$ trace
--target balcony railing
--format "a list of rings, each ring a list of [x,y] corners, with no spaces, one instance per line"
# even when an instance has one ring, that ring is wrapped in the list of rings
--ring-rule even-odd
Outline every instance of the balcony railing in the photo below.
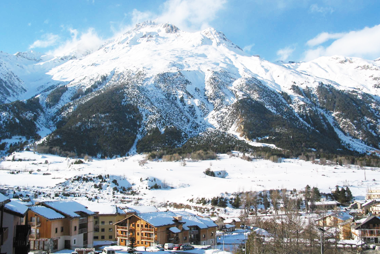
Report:
[[[380,230],[362,230],[361,236],[364,237],[380,237]]]
[[[83,218],[79,218],[79,224],[83,224],[88,223],[88,218],[86,217],[81,217]]]
[[[199,230],[190,230],[190,234],[198,234],[199,232]]]
[[[40,233],[32,233],[29,235],[29,239],[36,239],[40,238]]]
[[[8,237],[8,229],[7,227],[3,227],[2,229],[1,227],[0,234],[0,242],[2,246],[3,244],[3,243],[7,241]]]
[[[40,227],[41,226],[41,222],[39,221],[35,222],[37,221],[31,221],[27,223],[32,227]]]
[[[79,234],[86,233],[87,233],[87,228],[83,228],[79,229]]]
[[[117,230],[128,230],[128,227],[122,226],[117,226]]]
[[[128,235],[122,234],[117,234],[118,239],[119,238],[128,239]]]
[[[141,231],[144,232],[154,232],[154,228],[141,228]]]

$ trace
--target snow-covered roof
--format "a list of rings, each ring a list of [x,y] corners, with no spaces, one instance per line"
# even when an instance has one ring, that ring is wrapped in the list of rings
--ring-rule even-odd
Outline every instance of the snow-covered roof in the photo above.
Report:
[[[45,205],[61,213],[74,218],[75,217],[81,217],[80,212],[86,213],[88,215],[94,215],[94,212],[93,212],[89,210],[83,205],[77,202],[73,201],[50,201],[48,202],[44,202]]]
[[[271,236],[271,234],[264,229],[260,228],[257,228],[253,230],[257,235],[266,236]]]
[[[113,205],[109,203],[101,203],[89,202],[87,203],[86,204],[88,209],[94,212],[98,212],[98,214],[103,215],[108,214],[106,215],[117,214],[126,214],[125,211],[124,211],[115,205]]]
[[[182,231],[176,227],[171,227],[170,229],[169,227],[169,231],[171,231],[173,233],[179,233]]]
[[[152,206],[128,206],[129,209],[131,209],[140,214],[145,213],[149,213],[158,212],[158,209],[156,207]]]
[[[179,211],[174,213],[177,215],[182,217],[182,222],[185,222],[186,227],[191,226],[196,226],[202,229],[204,229],[210,227],[217,227],[217,225],[209,218],[202,217],[185,211]]]
[[[65,216],[55,211],[54,210],[44,206],[34,206],[30,207],[30,210],[50,220],[59,219],[65,218]]]
[[[155,227],[158,227],[167,225],[171,225],[175,224],[174,219],[175,216],[177,215],[172,212],[168,211],[169,212],[156,212],[146,213],[142,213],[138,215],[139,217]]]
[[[8,200],[9,198],[4,195],[0,193],[0,203],[2,203]]]
[[[347,212],[337,212],[339,213],[335,213],[335,217],[339,219],[344,221],[346,220],[353,219],[353,216],[351,215]]]
[[[6,209],[12,212],[16,213],[20,216],[23,217],[27,211],[28,209],[28,207],[20,202],[19,202],[15,200],[11,200],[11,202],[10,202],[5,205],[5,209]]]

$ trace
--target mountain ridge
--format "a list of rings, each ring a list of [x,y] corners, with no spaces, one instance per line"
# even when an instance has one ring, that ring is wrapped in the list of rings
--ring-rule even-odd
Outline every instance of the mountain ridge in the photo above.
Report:
[[[138,123],[133,129],[134,143],[118,153],[115,145],[108,144],[108,148],[95,149],[90,155],[100,154],[104,156],[123,155],[128,152],[147,152],[152,149],[138,144],[145,136],[157,129],[161,135],[174,135],[174,140],[164,138],[160,148],[182,146],[190,139],[210,130],[217,130],[247,141],[250,145],[265,146],[267,142],[285,150],[293,150],[297,153],[322,149],[330,152],[349,151],[369,153],[379,149],[380,140],[378,139],[380,118],[379,109],[380,63],[357,58],[341,57],[322,57],[310,62],[273,64],[256,56],[249,56],[223,34],[212,28],[192,33],[182,31],[173,25],[146,22],[104,44],[100,48],[81,57],[50,57],[37,54],[18,53],[16,57],[22,57],[27,63],[22,67],[3,68],[6,58],[0,53],[0,78],[6,77],[11,70],[20,83],[7,78],[7,87],[22,89],[14,92],[8,89],[8,100],[3,100],[3,105],[13,105],[18,98],[36,98],[40,105],[36,111],[22,106],[17,114],[4,108],[2,112],[7,112],[9,118],[21,120],[27,114],[35,116],[26,119],[36,126],[36,134],[44,138],[44,146],[66,148],[67,141],[59,134],[64,130],[74,133],[78,127],[90,130],[91,126],[84,123],[92,117],[75,122],[77,126],[71,125],[73,117],[80,118],[77,110],[85,108],[94,100],[103,103],[99,98],[113,99],[104,95],[116,89],[123,99],[118,100],[121,105],[128,105],[135,108],[124,116],[129,119],[138,116]],[[10,146],[13,133],[3,116],[0,136],[5,150]],[[78,135],[78,147],[71,147],[71,152],[87,153],[79,147],[80,140],[103,135],[99,129],[92,134]],[[122,130],[126,128],[121,122],[114,125],[114,130]],[[28,70],[30,75],[20,75],[20,68]],[[21,130],[19,136],[27,136]],[[5,90],[3,98],[7,95]]]

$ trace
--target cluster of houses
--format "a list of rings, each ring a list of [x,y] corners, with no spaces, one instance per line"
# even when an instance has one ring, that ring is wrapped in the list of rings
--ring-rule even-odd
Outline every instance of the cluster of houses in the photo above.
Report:
[[[216,244],[216,236],[217,226],[209,217],[203,217],[184,211],[177,212],[165,211],[158,211],[154,207],[144,211],[127,208],[121,208],[117,206],[103,204],[101,209],[88,207],[75,201],[49,201],[26,205],[16,200],[10,199],[0,193],[1,217],[1,245],[0,253],[15,253],[20,254],[35,250],[56,251],[64,249],[87,248],[93,247],[95,241],[110,241],[126,247],[132,240],[135,246],[151,246],[168,243],[179,244],[187,244],[212,245]]]
[[[380,190],[367,190],[366,201],[356,201],[349,206],[345,211],[340,210],[327,212],[321,216],[316,220],[316,224],[320,227],[324,227],[327,231],[334,232],[335,237],[342,240],[356,240],[356,242],[360,242],[368,244],[376,244],[380,243],[380,218],[376,216],[380,215]]]
[[[62,249],[91,248],[98,241],[110,242],[123,246],[127,246],[132,242],[137,246],[143,246],[147,247],[166,243],[181,244],[216,245],[217,230],[232,231],[241,226],[240,218],[204,217],[184,211],[158,211],[154,206],[142,209],[127,207],[121,207],[114,205],[98,204],[89,202],[84,205],[74,201],[51,201],[39,202],[32,204],[9,198],[0,193],[0,208],[1,212],[0,223],[0,253],[27,253],[31,250],[57,251]],[[316,219],[316,225],[325,229],[326,233],[333,232],[337,239],[348,240],[352,239],[362,243],[375,244],[380,243],[380,215],[380,190],[371,190],[367,193],[365,202],[356,201],[344,211],[336,209],[336,203],[332,204],[328,212],[321,213],[320,217]]]

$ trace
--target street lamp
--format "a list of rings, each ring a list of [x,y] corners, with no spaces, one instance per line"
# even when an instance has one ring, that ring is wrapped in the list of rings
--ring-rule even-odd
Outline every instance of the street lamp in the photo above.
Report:
[[[325,231],[322,227],[318,227],[318,229],[320,232],[321,237],[320,235],[321,239],[320,237],[321,250],[321,254],[323,254],[323,236]]]

